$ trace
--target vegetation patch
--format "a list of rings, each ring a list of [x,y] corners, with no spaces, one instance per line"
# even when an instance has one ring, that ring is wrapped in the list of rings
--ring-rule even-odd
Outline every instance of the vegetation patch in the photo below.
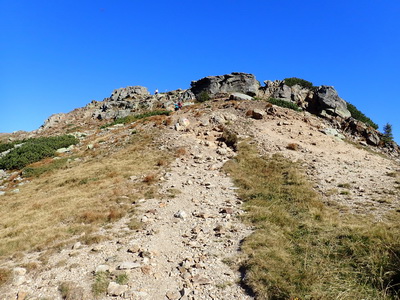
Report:
[[[386,223],[377,223],[350,215],[338,217],[336,212],[324,206],[300,171],[300,166],[279,155],[268,157],[261,157],[254,145],[240,144],[237,156],[225,165],[225,170],[230,173],[238,187],[240,196],[245,202],[247,213],[244,220],[256,229],[241,245],[244,256],[240,268],[245,272],[244,283],[251,288],[259,299],[339,299],[364,299],[398,299],[400,285],[400,226],[398,218]]]
[[[370,126],[375,129],[378,129],[379,126],[375,123],[369,118],[360,111],[352,104],[348,102],[347,103],[347,108],[353,118],[362,122]]]
[[[209,94],[205,91],[202,91],[198,96],[197,94],[197,98],[196,96],[197,101],[202,103],[203,102],[209,101],[211,98]]]
[[[110,282],[109,273],[107,272],[96,272],[94,278],[94,282],[92,285],[92,291],[95,297],[96,296],[104,295],[107,291],[108,286]]]
[[[23,176],[26,177],[38,177],[43,174],[49,172],[57,170],[63,168],[67,165],[68,158],[62,158],[60,159],[52,160],[48,163],[43,164],[43,165],[27,167],[23,169]]]
[[[127,116],[122,118],[118,118],[114,121],[111,123],[102,126],[99,128],[106,128],[114,125],[121,124],[128,124],[136,121],[142,119],[147,118],[152,116],[163,115],[169,116],[170,115],[170,111],[162,110],[154,110],[156,111],[152,111],[141,114]]]
[[[294,77],[290,78],[285,78],[284,80],[285,84],[289,86],[290,87],[295,86],[293,85],[298,85],[304,88],[306,88],[312,90],[316,89],[317,87],[314,86],[312,82],[302,79]]]
[[[10,269],[0,268],[0,286],[1,286],[7,283],[11,280],[12,276],[12,271]]]
[[[0,169],[4,169],[8,170],[15,169],[21,169],[30,164],[41,160],[44,158],[54,156],[57,149],[66,147],[77,144],[79,142],[74,136],[68,135],[62,135],[64,136],[46,137],[34,138],[23,141],[22,145],[14,148],[7,154],[0,159]]]
[[[282,107],[291,109],[297,111],[301,111],[302,109],[296,104],[295,103],[280,99],[273,98],[269,98],[268,101],[269,102],[272,104]]]
[[[23,141],[14,141],[10,142],[6,142],[8,143],[0,142],[0,153],[4,152],[13,148],[14,148],[15,145],[23,143]]]

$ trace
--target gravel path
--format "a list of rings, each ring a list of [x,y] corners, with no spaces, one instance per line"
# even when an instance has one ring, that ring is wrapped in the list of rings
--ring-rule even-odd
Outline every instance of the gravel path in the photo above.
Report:
[[[62,250],[49,256],[44,270],[25,272],[24,268],[14,268],[14,280],[12,285],[3,290],[1,299],[62,299],[59,286],[63,286],[68,299],[93,299],[91,292],[93,284],[99,276],[96,272],[105,271],[111,278],[111,283],[107,284],[107,296],[99,296],[95,299],[251,299],[239,285],[240,274],[232,270],[225,262],[236,258],[241,240],[251,232],[237,220],[237,216],[243,213],[240,208],[241,202],[237,197],[231,180],[219,170],[229,157],[216,153],[219,148],[213,141],[205,143],[193,134],[171,130],[164,136],[166,148],[185,147],[187,154],[175,160],[160,180],[160,192],[166,195],[160,199],[139,200],[139,217],[144,229],[136,232],[127,227],[128,219],[122,219],[107,229],[102,229],[101,234],[112,239],[91,246],[76,244],[71,248]],[[37,261],[41,253],[27,255],[24,259],[25,263]],[[127,280],[121,282],[118,278],[123,278],[127,274]],[[232,152],[226,149],[221,153],[228,154]]]

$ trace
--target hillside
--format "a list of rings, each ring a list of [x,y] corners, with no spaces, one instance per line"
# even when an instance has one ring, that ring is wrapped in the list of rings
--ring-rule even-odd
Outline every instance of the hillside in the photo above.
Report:
[[[382,135],[371,126],[353,118],[345,103],[332,87],[314,87],[303,82],[268,81],[263,88],[251,74],[235,73],[228,75],[207,77],[192,83],[192,89],[152,95],[143,87],[131,87],[114,91],[110,97],[65,114],[52,115],[38,131],[1,136],[6,141],[70,134],[77,138],[77,143],[19,170],[0,171],[0,205],[4,215],[0,222],[0,294],[2,299],[297,299],[397,299],[400,272],[399,197],[400,183],[399,148],[395,143],[383,141]],[[183,108],[174,112],[174,102],[182,101]]]

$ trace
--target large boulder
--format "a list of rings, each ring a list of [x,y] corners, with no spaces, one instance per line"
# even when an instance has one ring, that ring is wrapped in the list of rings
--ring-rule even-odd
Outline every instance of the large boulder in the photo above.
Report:
[[[333,87],[329,86],[324,86],[324,85],[317,88],[314,95],[315,100],[318,107],[321,115],[325,116],[327,115],[338,116],[344,119],[351,117],[351,113],[347,110],[347,103],[343,99],[338,96],[337,91]]]
[[[191,86],[191,91],[194,95],[198,96],[203,92],[205,92],[211,96],[221,93],[230,93],[237,92],[246,94],[252,96],[256,96],[260,87],[259,83],[256,79],[254,75],[245,73],[239,73],[235,72],[230,74],[217,76],[209,76],[201,79],[197,81],[192,81]]]

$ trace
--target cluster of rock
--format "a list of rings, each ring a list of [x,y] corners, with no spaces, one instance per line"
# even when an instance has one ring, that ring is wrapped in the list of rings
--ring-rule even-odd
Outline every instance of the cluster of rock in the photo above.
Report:
[[[246,96],[255,97],[262,99],[274,98],[293,103],[304,110],[330,120],[337,129],[362,139],[368,144],[376,146],[382,144],[382,134],[364,123],[352,118],[351,114],[347,107],[347,102],[340,97],[335,89],[331,86],[307,87],[297,84],[290,86],[284,80],[264,81],[265,86],[261,86],[253,74],[241,73],[232,73],[232,74],[220,76],[209,76],[191,83],[191,90],[197,97],[202,93],[207,93],[212,97],[217,97],[223,95],[229,94],[230,99],[241,100],[247,100]],[[394,151],[399,151],[398,146],[394,143],[385,144]]]
[[[207,98],[213,99],[218,98],[236,100],[251,100],[255,98],[264,99],[274,98],[293,103],[302,109],[331,121],[335,128],[354,136],[371,145],[377,146],[382,144],[383,135],[376,130],[353,118],[347,107],[346,101],[341,98],[332,86],[307,87],[300,84],[288,85],[285,80],[265,81],[263,87],[253,74],[235,72],[225,75],[205,77],[199,80],[191,82],[191,88],[184,90],[180,89],[164,93],[151,94],[144,86],[132,86],[114,90],[110,96],[102,101],[93,101],[83,108],[84,116],[99,120],[109,120],[124,117],[147,110],[161,109],[174,110],[174,104],[180,102],[184,105],[192,104],[196,100],[200,100],[205,94]],[[50,117],[41,128],[42,130],[54,127],[66,121],[66,114],[57,114]],[[398,149],[395,143],[385,144],[394,150]]]
[[[140,86],[133,86],[131,87],[121,88],[113,91],[112,95],[108,98],[106,98],[101,102],[92,101],[89,105],[95,110],[91,116],[100,120],[107,119],[123,118],[136,112],[160,108],[172,110],[174,103],[181,102],[188,102],[194,100],[195,96],[188,90],[182,90],[180,89],[160,94],[151,95],[147,88]]]

